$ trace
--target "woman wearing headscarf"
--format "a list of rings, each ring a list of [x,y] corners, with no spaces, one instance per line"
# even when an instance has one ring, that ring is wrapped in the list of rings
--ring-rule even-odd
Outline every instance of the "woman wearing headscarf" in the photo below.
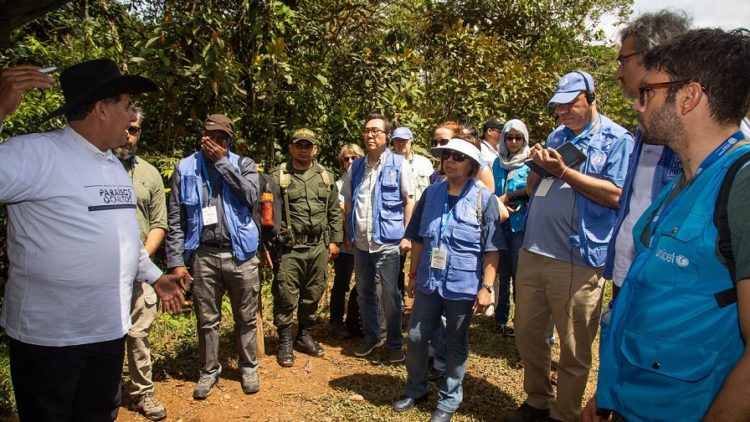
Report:
[[[529,157],[530,152],[528,131],[526,126],[521,120],[513,119],[504,124],[498,146],[499,152],[499,157],[493,165],[493,174],[495,182],[495,192],[510,213],[510,218],[502,224],[504,233],[507,241],[508,251],[502,254],[499,268],[500,276],[499,285],[497,289],[496,326],[493,331],[504,336],[514,336],[514,329],[507,326],[510,314],[510,283],[515,281],[518,258],[518,252],[523,242],[524,234],[524,223],[529,197],[525,187],[530,168],[524,164]]]

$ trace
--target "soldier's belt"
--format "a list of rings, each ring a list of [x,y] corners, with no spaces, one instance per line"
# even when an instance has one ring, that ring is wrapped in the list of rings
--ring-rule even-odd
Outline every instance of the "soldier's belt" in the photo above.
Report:
[[[312,245],[320,243],[323,238],[323,233],[313,234],[306,234],[294,233],[294,239],[297,244],[303,244]]]

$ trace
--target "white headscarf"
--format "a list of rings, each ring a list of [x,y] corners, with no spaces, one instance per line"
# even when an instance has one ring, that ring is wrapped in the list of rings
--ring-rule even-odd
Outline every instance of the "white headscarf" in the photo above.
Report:
[[[521,121],[517,119],[511,119],[505,123],[502,131],[498,148],[500,155],[500,165],[505,169],[509,171],[519,168],[524,165],[524,161],[529,158],[530,152],[528,131],[526,125]],[[516,153],[511,156],[505,143],[505,136],[512,128],[522,133],[524,137],[524,142],[522,148]]]

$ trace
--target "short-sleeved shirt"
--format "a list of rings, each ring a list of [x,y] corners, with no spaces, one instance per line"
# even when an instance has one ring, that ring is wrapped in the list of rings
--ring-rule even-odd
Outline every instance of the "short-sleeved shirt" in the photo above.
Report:
[[[351,181],[353,164],[346,173],[342,187],[342,194],[347,202],[352,201],[352,212],[356,212],[355,231],[355,240],[354,244],[358,249],[372,253],[377,253],[391,246],[387,244],[380,244],[372,240],[373,214],[373,203],[375,191],[375,185],[378,181],[382,166],[382,160],[388,152],[381,154],[380,160],[371,166],[368,161],[368,154],[363,159],[365,164],[363,177],[356,201],[352,199]],[[414,180],[407,160],[402,160],[400,175],[400,188],[402,198],[414,197]]]
[[[424,191],[430,184],[430,178],[434,171],[432,163],[428,158],[413,152],[411,160],[408,160],[414,180],[414,200],[418,201],[421,197]]]
[[[534,195],[529,205],[523,249],[533,253],[582,266],[588,266],[581,255],[579,247],[571,245],[571,237],[579,234],[579,208],[577,202],[583,200],[569,184],[558,178],[552,178],[552,185],[545,196]],[[599,168],[598,174],[588,174],[590,176],[608,180],[618,187],[622,187],[625,179],[630,153],[633,147],[633,139],[629,133],[604,116],[601,116],[600,124],[576,142],[576,146],[584,151],[598,137],[614,137],[613,133],[625,133],[621,137],[612,139],[611,149],[604,155],[600,151],[588,155],[585,161],[577,166],[576,171],[586,166]],[[560,147],[553,144],[549,140],[561,138],[572,139],[572,131],[562,126],[550,134],[548,141],[549,147]],[[613,130],[614,126],[620,130]]]
[[[505,240],[501,227],[497,222],[499,221],[499,208],[497,200],[492,197],[487,203],[486,207],[482,211],[482,229],[483,251],[488,252],[508,249]],[[405,238],[422,243],[422,238],[419,234],[420,225],[426,197],[422,197],[417,203],[413,211],[411,220],[406,229]],[[448,195],[448,208],[451,210],[458,200],[459,196]]]

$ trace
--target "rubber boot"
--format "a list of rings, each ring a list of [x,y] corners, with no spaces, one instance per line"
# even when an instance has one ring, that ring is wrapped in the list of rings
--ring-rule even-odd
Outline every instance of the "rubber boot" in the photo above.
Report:
[[[279,343],[279,347],[277,355],[277,361],[280,366],[285,367],[290,367],[294,365],[293,345],[291,329],[291,326],[278,327]]]

